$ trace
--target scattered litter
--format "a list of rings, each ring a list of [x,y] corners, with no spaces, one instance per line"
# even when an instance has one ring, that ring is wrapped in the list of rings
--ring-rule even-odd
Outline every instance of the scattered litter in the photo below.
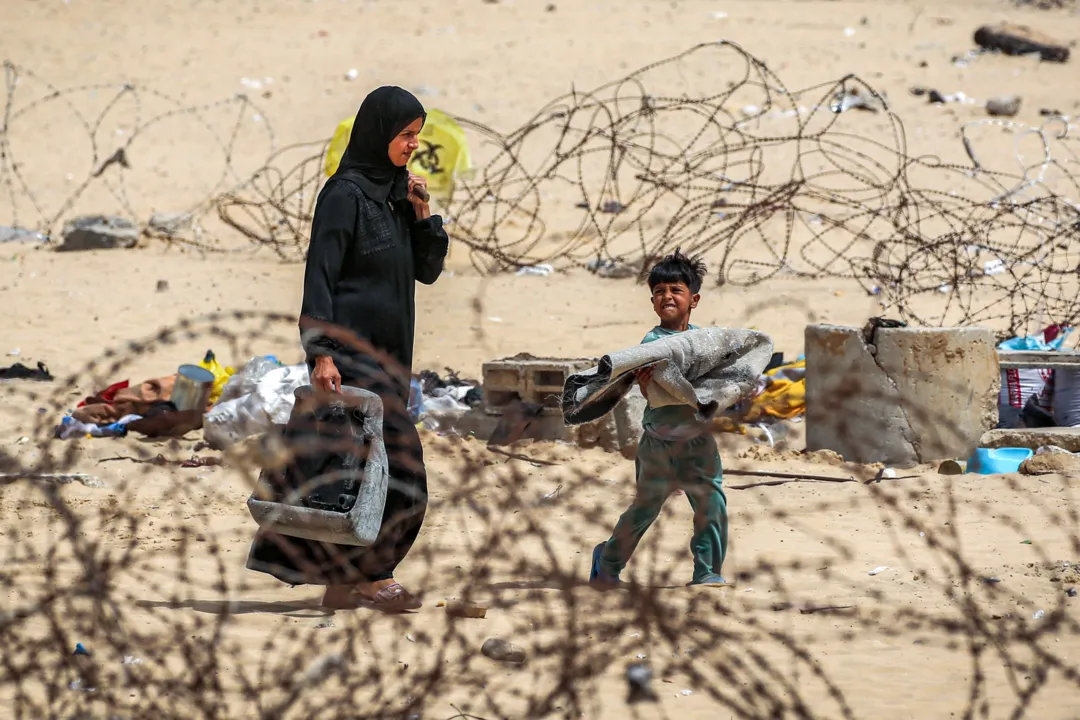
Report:
[[[1022,544],[1031,545],[1033,541],[1029,540],[1024,540],[1019,544]]]
[[[329,618],[315,625],[315,629],[324,629],[331,628],[335,627],[333,620]]]
[[[25,436],[21,436],[16,442],[17,445],[24,445],[28,443],[29,441],[29,437]]]
[[[642,653],[640,653],[636,655],[636,658],[640,660],[641,659],[647,659],[647,655]]]
[[[896,470],[892,468],[884,468],[881,472],[881,478],[886,479],[896,479],[897,475]]]
[[[999,51],[1007,55],[1016,56],[1038,54],[1041,60],[1051,62],[1067,62],[1071,52],[1065,44],[1024,26],[1002,23],[996,26],[981,26],[974,34],[974,41],[980,48]]]
[[[628,208],[617,200],[610,200],[603,203],[600,208],[600,212],[608,214],[617,214]]]
[[[851,27],[846,27],[843,31],[844,37],[851,37],[856,34],[856,30]]]
[[[0,226],[0,243],[30,241],[47,242],[49,237],[39,232],[17,227]]]
[[[841,89],[830,104],[830,110],[837,114],[853,109],[859,109],[874,112],[880,112],[886,110],[886,105],[882,99],[868,92],[856,88],[852,88],[847,90]]]
[[[416,642],[414,637],[410,634],[406,634],[405,636],[406,640],[410,642],[410,643],[414,643]]]
[[[531,275],[544,277],[548,276],[554,272],[553,266],[549,264],[539,264],[541,265],[527,266],[523,266],[518,269],[516,273],[517,276],[522,276]]]
[[[17,348],[15,348],[7,353],[8,356],[16,357],[21,355],[21,349]]]
[[[20,363],[16,363],[9,367],[5,368],[0,368],[0,380],[29,380],[45,382],[53,381],[53,377],[44,363],[38,361],[36,369],[32,369]]]
[[[562,488],[561,484],[551,492],[543,495],[540,502],[549,502],[554,500],[559,494]]]
[[[492,316],[488,316],[488,321],[498,323],[502,323],[503,319],[499,317]]]
[[[452,617],[456,617],[478,619],[486,618],[487,606],[479,603],[462,601],[453,601],[446,604],[446,614]]]
[[[1067,597],[1077,597],[1078,593],[1077,589],[1072,587],[1071,587],[1066,590]]]
[[[693,691],[689,689],[685,689],[680,692],[680,695],[684,696],[688,696],[692,695]]]
[[[611,279],[619,279],[633,277],[638,274],[636,270],[628,265],[612,260],[602,260],[596,259],[588,262],[585,268],[601,277]]]
[[[92,488],[102,488],[107,487],[103,481],[90,475],[79,473],[50,473],[16,472],[14,473],[0,473],[0,484],[10,481],[19,479],[42,480],[65,484],[75,481]]]
[[[880,566],[873,569],[868,573],[871,577],[879,574],[885,571],[891,569],[887,566]]]
[[[127,665],[139,665],[143,664],[143,660],[135,656],[129,655],[125,655],[122,660],[122,664]]]
[[[1037,610],[1032,616],[1032,619],[1037,620],[1038,620],[1042,619],[1045,615],[1045,611],[1041,610]]]
[[[348,81],[352,81],[357,79],[359,75],[359,71],[355,68],[350,68],[345,74],[345,79]]]
[[[1002,582],[1000,578],[996,577],[984,577],[983,582],[987,584],[996,584]]]

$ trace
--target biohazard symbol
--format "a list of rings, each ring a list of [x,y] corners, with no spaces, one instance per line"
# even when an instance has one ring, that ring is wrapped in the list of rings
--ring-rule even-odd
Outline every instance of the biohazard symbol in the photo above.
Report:
[[[414,160],[422,170],[432,175],[440,174],[444,172],[438,152],[443,149],[442,145],[432,143],[425,140],[421,140],[424,146],[422,150],[414,154]]]

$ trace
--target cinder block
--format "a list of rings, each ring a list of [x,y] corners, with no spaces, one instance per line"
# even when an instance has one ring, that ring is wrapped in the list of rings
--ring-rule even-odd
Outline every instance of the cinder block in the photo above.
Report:
[[[485,363],[482,367],[482,376],[485,412],[494,415],[500,415],[506,406],[516,401],[522,401],[540,404],[544,407],[543,415],[561,415],[561,396],[564,384],[569,375],[596,365],[597,360],[585,358],[574,359],[542,358],[523,353],[512,357]]]

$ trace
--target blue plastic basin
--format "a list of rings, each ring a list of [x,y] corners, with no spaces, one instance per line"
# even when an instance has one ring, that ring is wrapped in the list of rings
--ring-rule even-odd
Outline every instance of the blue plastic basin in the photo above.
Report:
[[[999,448],[995,449],[983,448],[977,448],[967,463],[967,472],[984,475],[1014,473],[1018,471],[1022,463],[1033,455],[1033,450],[1026,448]]]

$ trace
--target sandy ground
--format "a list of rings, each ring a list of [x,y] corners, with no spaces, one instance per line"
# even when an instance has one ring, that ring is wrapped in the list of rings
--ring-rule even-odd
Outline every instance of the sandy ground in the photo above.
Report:
[[[331,649],[350,648],[354,687],[337,679],[290,709],[286,717],[328,717],[376,710],[442,718],[461,708],[482,717],[570,716],[625,717],[623,668],[643,654],[653,664],[661,703],[641,716],[780,717],[767,700],[806,702],[806,717],[959,718],[974,693],[989,717],[1009,717],[1028,684],[1041,684],[1026,717],[1077,718],[1080,691],[1062,670],[1076,667],[1075,602],[1065,595],[1077,554],[1073,496],[1077,481],[1059,477],[943,477],[919,467],[910,478],[880,485],[799,483],[730,490],[732,546],[725,573],[737,586],[715,591],[688,590],[690,511],[674,497],[631,573],[649,592],[599,594],[557,579],[587,576],[589,548],[605,536],[632,494],[632,463],[614,455],[535,443],[519,450],[552,465],[509,460],[472,443],[424,433],[433,501],[424,532],[398,579],[426,595],[422,611],[399,618],[337,612],[329,629],[313,588],[292,588],[242,569],[252,524],[244,505],[251,474],[239,468],[178,469],[100,460],[139,453],[190,456],[196,436],[172,444],[110,439],[63,444],[49,439],[49,428],[77,399],[116,380],[155,378],[211,349],[233,364],[259,353],[301,359],[292,322],[229,318],[231,311],[296,314],[302,269],[265,251],[210,255],[154,243],[135,250],[60,254],[27,245],[0,244],[0,350],[25,363],[44,361],[62,381],[47,387],[13,383],[0,389],[0,449],[24,468],[57,460],[106,480],[107,488],[63,487],[65,506],[87,522],[75,532],[39,491],[16,484],[2,491],[6,607],[36,602],[46,587],[79,571],[72,546],[125,558],[110,587],[117,618],[154,677],[174,677],[184,689],[154,696],[136,689],[110,696],[119,717],[161,716],[276,717],[269,689],[253,701],[243,683],[266,688]],[[1056,66],[1019,58],[985,57],[959,68],[949,58],[968,51],[975,26],[1001,20],[1020,21],[1068,41],[1080,36],[1077,14],[1016,9],[1007,3],[967,0],[944,6],[914,2],[555,2],[525,1],[229,3],[196,0],[8,2],[2,56],[58,87],[131,82],[195,105],[249,91],[279,145],[324,139],[372,87],[386,82],[428,91],[423,102],[507,130],[571,87],[592,87],[702,42],[731,38],[765,61],[791,87],[813,86],[855,71],[887,93],[905,123],[910,152],[962,160],[956,125],[983,112],[963,105],[930,106],[906,92],[915,84],[982,97],[1020,91],[1025,99],[1019,121],[1037,124],[1043,106],[1078,113],[1075,63]],[[523,351],[569,357],[592,356],[633,343],[653,324],[642,286],[574,271],[545,277],[477,276],[464,249],[454,248],[443,279],[417,290],[416,366],[478,375],[482,361]],[[804,325],[815,320],[860,325],[880,306],[853,282],[781,279],[750,288],[707,289],[694,322],[758,327],[790,356],[801,353]],[[179,120],[149,134],[132,161],[140,173],[131,202],[144,215],[197,200],[216,180],[216,160],[203,162],[206,137]],[[52,215],[93,163],[78,114],[49,106],[11,140],[44,216]],[[866,478],[875,470],[763,449],[748,438],[727,438],[723,449],[726,467]],[[36,662],[56,664],[60,642],[97,643],[110,663],[120,644],[81,620],[59,632],[44,613],[10,635],[5,654],[14,657],[36,637],[43,648]],[[524,669],[507,669],[479,656],[479,644],[492,635],[513,639],[532,654]],[[494,604],[485,620],[451,620],[436,602],[470,593]],[[225,318],[196,321],[191,335],[130,352],[128,342],[152,340],[162,328],[219,311]],[[41,717],[65,717],[84,696],[52,698],[25,680]],[[263,163],[268,145],[256,133],[233,160],[240,176]],[[855,607],[811,614],[773,607],[782,602]],[[14,703],[13,664],[0,696]],[[272,78],[256,94],[240,78]],[[557,502],[541,506],[536,499],[562,485]],[[191,700],[201,694],[225,703],[216,710]],[[197,684],[211,669],[220,687]],[[19,218],[37,218],[23,197]],[[93,209],[95,189],[76,208]],[[756,481],[731,475],[728,486]],[[581,684],[557,691],[566,677]]]

